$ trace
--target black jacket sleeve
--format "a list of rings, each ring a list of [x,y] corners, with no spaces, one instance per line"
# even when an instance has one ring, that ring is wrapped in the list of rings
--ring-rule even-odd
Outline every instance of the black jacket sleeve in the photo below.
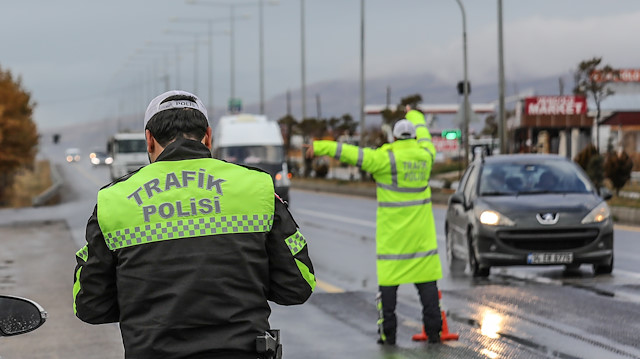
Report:
[[[268,234],[267,245],[267,251],[270,265],[269,274],[270,281],[269,286],[268,299],[282,305],[302,304],[310,297],[315,287],[316,281],[312,264],[309,256],[307,243],[287,207],[277,196],[275,202],[275,213],[273,227]]]
[[[76,264],[74,275],[74,285],[73,289],[74,299],[74,312],[78,318],[88,323],[95,324],[118,322],[119,318],[116,283],[116,258],[108,248],[97,220],[97,205],[87,223],[86,232],[87,244],[76,253]]]

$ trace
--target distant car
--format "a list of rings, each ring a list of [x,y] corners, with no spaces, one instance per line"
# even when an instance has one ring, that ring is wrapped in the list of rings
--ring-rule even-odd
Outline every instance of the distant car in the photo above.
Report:
[[[65,152],[65,157],[67,162],[71,163],[72,162],[76,162],[80,161],[80,150],[77,148],[67,148]]]
[[[613,225],[609,207],[606,202],[612,195],[606,188],[596,189],[582,169],[572,161],[559,155],[526,154],[491,156],[479,159],[470,164],[459,183],[456,191],[449,199],[445,223],[447,258],[452,271],[463,271],[467,263],[474,277],[487,277],[492,266],[529,265],[563,265],[569,270],[577,270],[581,264],[592,264],[595,274],[607,274],[612,272],[614,263],[613,246],[614,242]]]
[[[108,165],[109,165],[113,162],[113,158],[107,153],[102,151],[94,151],[90,153],[89,157],[90,161],[93,166]]]

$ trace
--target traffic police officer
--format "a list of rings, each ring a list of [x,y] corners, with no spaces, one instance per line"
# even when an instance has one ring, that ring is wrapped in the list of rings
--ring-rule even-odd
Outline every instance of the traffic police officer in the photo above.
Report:
[[[98,192],[97,204],[87,224],[86,235],[87,244],[76,253],[74,296],[74,310],[77,317],[90,324],[119,322],[127,358],[258,358],[260,341],[270,329],[268,300],[285,305],[301,304],[308,299],[315,287],[315,278],[306,243],[285,203],[276,196],[270,175],[262,171],[229,163],[211,158],[211,132],[205,107],[195,95],[182,91],[168,91],[152,100],[146,111],[144,121],[150,164],[107,185]]]
[[[428,183],[435,154],[428,129],[424,125],[423,118],[421,137],[416,138],[416,128],[409,120],[403,119],[394,124],[393,134],[396,141],[384,145],[377,149],[363,148],[332,141],[314,141],[307,151],[308,157],[327,155],[371,173],[377,184],[377,212],[376,227],[377,277],[380,290],[378,308],[381,313],[379,321],[379,344],[395,345],[397,322],[395,313],[397,289],[400,284],[414,283],[418,290],[423,308],[423,323],[430,342],[439,342],[442,323],[436,281],[442,277],[441,265],[437,250],[436,233],[431,204],[431,193]]]

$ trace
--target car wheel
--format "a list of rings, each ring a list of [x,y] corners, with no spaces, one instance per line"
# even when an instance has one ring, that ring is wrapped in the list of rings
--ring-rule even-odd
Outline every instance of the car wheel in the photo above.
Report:
[[[465,269],[466,264],[464,260],[456,257],[453,248],[453,239],[451,231],[447,230],[446,237],[446,251],[448,266],[451,272],[455,274],[456,273],[463,273]]]
[[[490,267],[480,267],[479,263],[477,259],[476,254],[471,241],[471,237],[469,237],[468,244],[468,254],[469,266],[471,270],[473,277],[488,277],[490,272]]]
[[[593,265],[594,269],[594,274],[598,275],[607,274],[611,274],[613,269],[614,259],[613,254],[608,264],[595,264]]]

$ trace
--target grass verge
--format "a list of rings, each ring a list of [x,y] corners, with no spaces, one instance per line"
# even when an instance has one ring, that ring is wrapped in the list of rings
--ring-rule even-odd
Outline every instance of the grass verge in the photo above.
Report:
[[[8,200],[8,207],[18,208],[31,206],[33,198],[42,193],[52,185],[51,176],[51,170],[49,161],[45,160],[38,160],[34,165],[34,169],[28,169],[26,168],[19,170],[14,179],[13,185],[10,191],[10,196]]]

